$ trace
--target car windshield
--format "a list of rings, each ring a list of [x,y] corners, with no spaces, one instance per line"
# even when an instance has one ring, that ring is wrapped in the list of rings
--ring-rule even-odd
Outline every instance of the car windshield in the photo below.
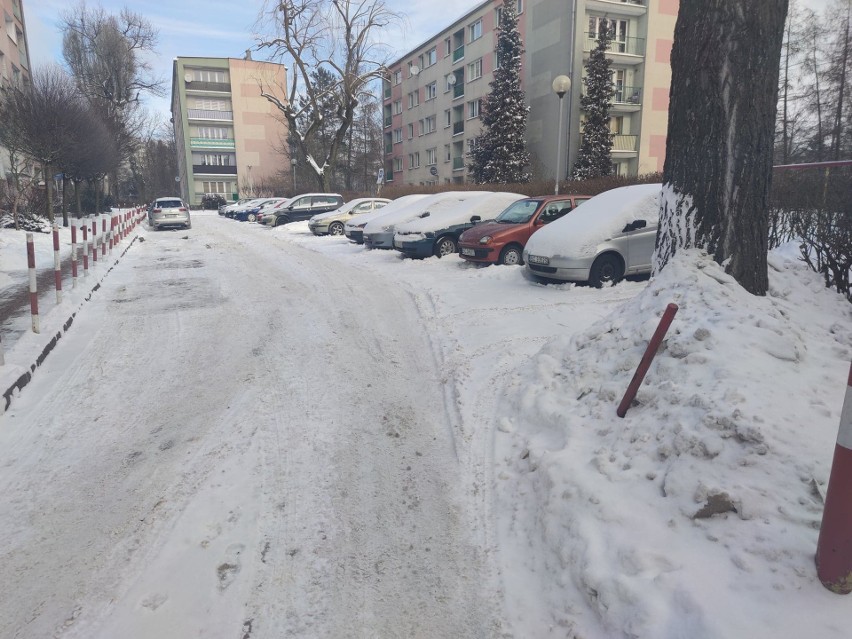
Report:
[[[528,222],[539,206],[540,202],[535,200],[522,200],[514,203],[498,215],[495,219],[496,222],[504,224],[518,224]]]
[[[161,208],[181,208],[182,204],[180,200],[160,200],[156,203],[156,207]]]

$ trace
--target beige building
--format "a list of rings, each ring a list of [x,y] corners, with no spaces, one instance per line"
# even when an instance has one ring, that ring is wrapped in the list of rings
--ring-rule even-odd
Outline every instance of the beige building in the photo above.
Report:
[[[618,174],[631,175],[663,170],[669,87],[671,76],[669,60],[679,0],[517,0],[518,29],[525,47],[520,78],[530,110],[527,125],[527,141],[536,178],[553,179],[559,155],[559,175],[565,177],[577,157],[583,115],[580,105],[584,64],[596,42],[599,25],[606,19],[616,35],[609,51],[615,90],[610,123],[614,136],[612,159]],[[486,0],[441,32],[391,64],[384,85],[384,165],[386,181],[407,184],[432,184],[467,181],[466,154],[481,130],[480,113],[483,98],[489,93],[496,61],[497,23],[504,0]],[[552,88],[552,80],[562,74],[573,80],[570,90],[561,101]],[[565,124],[562,140],[557,134],[561,107]]]
[[[30,76],[29,54],[22,0],[0,0],[3,16],[4,34],[0,35],[0,87],[6,86],[12,83],[27,82]],[[0,178],[5,178],[6,172],[9,168],[9,157],[5,150],[0,147]]]
[[[246,59],[177,57],[174,62],[171,107],[177,148],[180,184],[175,189],[190,205],[198,205],[205,194],[220,194],[229,202],[243,196],[262,195],[259,191],[281,175],[289,175],[289,160],[281,149],[286,148],[287,126],[277,117],[278,109],[262,96],[260,86],[286,86],[286,67],[279,64]]]

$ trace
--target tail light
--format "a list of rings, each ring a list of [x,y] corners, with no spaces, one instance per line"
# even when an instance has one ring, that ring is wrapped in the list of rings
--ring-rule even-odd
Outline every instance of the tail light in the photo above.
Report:
[[[178,211],[182,212],[186,212],[187,210],[187,209],[182,207],[178,209],[180,210]]]
[[[159,213],[162,212],[162,209],[160,208],[156,208],[152,211],[155,213]]]

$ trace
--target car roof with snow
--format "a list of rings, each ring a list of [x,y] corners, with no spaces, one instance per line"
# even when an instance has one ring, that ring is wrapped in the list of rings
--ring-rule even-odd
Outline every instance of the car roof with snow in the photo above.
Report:
[[[317,220],[325,219],[338,216],[351,210],[355,207],[365,202],[372,201],[390,203],[392,200],[386,198],[372,197],[364,197],[360,198],[356,198],[345,203],[333,211],[328,212],[315,215],[312,219]],[[370,211],[366,213],[373,213]]]
[[[353,217],[347,222],[347,226],[351,224],[354,225],[359,225],[391,212],[404,208],[424,198],[431,197],[427,194],[411,194],[394,199],[388,204],[380,209],[358,215]]]
[[[429,210],[421,214],[418,218],[396,226],[396,232],[408,232],[412,233],[438,230],[461,224],[469,223],[472,216],[477,215],[483,220],[493,219],[497,215],[514,202],[527,197],[518,193],[500,192],[487,192],[462,201],[449,201],[444,209]]]
[[[593,253],[597,245],[621,232],[627,223],[640,219],[646,220],[649,228],[658,224],[662,184],[642,184],[617,188],[601,193],[574,209],[571,213],[548,224],[537,231],[530,238],[525,249],[528,253],[547,256],[578,255]]]
[[[458,203],[483,194],[491,193],[487,191],[457,191],[455,192],[446,192],[430,195],[423,199],[415,202],[410,206],[381,215],[368,222],[365,228],[365,233],[375,232],[385,226],[404,223],[416,218],[427,211],[431,213],[450,208]],[[385,207],[379,211],[386,211],[388,207]]]

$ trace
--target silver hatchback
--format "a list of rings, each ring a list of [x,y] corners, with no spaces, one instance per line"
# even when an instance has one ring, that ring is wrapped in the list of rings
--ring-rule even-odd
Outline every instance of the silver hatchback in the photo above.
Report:
[[[155,200],[150,207],[148,218],[149,225],[153,230],[157,230],[168,227],[182,227],[187,229],[191,228],[191,221],[189,207],[178,197],[163,197]]]

